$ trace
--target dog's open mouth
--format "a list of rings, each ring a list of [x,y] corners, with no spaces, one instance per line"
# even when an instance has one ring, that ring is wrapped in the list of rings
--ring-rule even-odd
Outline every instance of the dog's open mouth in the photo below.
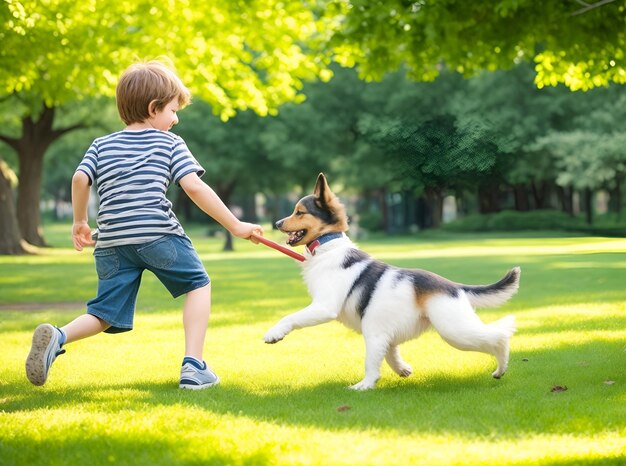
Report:
[[[303,239],[306,233],[305,229],[301,230],[286,232],[288,236],[287,240],[287,244],[291,246],[295,245]]]

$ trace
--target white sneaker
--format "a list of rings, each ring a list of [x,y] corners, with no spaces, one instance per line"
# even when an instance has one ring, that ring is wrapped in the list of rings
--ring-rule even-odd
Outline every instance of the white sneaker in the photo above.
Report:
[[[204,368],[200,367],[198,362],[189,358],[185,358],[181,370],[179,388],[186,389],[199,390],[211,387],[218,384],[220,381],[219,377],[203,362]]]
[[[40,386],[46,382],[49,370],[52,364],[58,355],[65,353],[59,342],[59,331],[52,324],[41,324],[35,330],[33,336],[31,349],[25,364],[27,377],[32,384]]]

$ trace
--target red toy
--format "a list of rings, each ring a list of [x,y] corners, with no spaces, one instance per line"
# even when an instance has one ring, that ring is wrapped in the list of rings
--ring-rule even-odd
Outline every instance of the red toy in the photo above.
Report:
[[[254,234],[252,235],[261,243],[269,247],[279,251],[299,261],[303,262],[306,259],[303,255],[264,237]]]

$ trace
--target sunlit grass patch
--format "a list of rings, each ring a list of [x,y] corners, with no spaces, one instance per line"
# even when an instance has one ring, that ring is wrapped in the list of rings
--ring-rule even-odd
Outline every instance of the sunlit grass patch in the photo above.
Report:
[[[28,384],[22,369],[34,327],[43,320],[61,325],[84,311],[82,305],[96,290],[91,255],[69,251],[19,258],[0,258],[0,454],[0,465],[63,464],[356,464],[492,464],[505,465],[624,464],[626,458],[626,289],[620,267],[626,260],[623,240],[601,238],[444,235],[440,237],[375,239],[360,244],[374,256],[401,266],[426,268],[467,284],[496,282],[514,264],[522,267],[521,291],[500,309],[478,310],[488,323],[512,312],[517,318],[518,331],[512,340],[510,369],[500,381],[490,377],[496,363],[488,355],[456,351],[432,332],[401,346],[401,353],[414,370],[412,377],[399,378],[384,364],[377,390],[358,394],[345,388],[363,376],[364,346],[362,337],[335,323],[295,331],[277,345],[264,345],[262,335],[278,318],[310,302],[296,262],[268,249],[238,241],[236,253],[221,253],[221,239],[192,236],[213,281],[213,306],[205,357],[222,379],[220,386],[197,393],[176,388],[183,350],[181,300],[174,300],[151,275],[145,274],[132,333],[99,336],[69,345],[53,367],[49,381],[43,388]]]

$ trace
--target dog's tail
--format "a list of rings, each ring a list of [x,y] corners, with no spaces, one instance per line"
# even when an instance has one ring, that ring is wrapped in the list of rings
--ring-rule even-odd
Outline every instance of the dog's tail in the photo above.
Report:
[[[520,267],[515,267],[508,272],[501,280],[493,284],[481,286],[460,285],[465,292],[472,306],[476,308],[495,307],[504,303],[518,290],[521,271]]]

